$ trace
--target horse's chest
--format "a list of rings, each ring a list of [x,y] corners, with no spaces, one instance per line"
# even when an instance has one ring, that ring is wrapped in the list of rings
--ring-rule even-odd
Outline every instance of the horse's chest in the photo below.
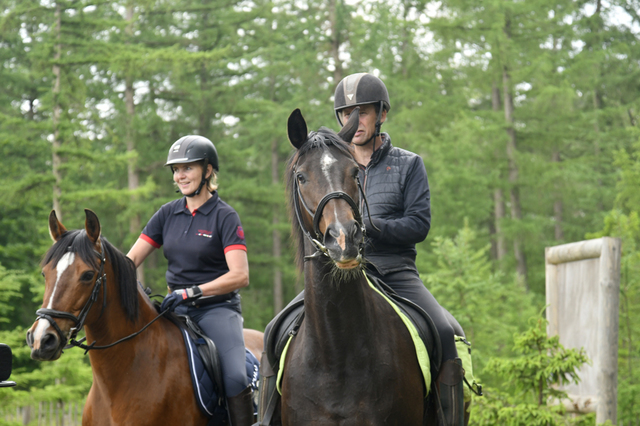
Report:
[[[283,394],[295,395],[295,401],[290,404],[305,412],[312,412],[320,418],[352,418],[354,413],[359,412],[366,406],[366,413],[376,413],[375,418],[381,413],[393,411],[394,400],[388,396],[397,391],[398,383],[402,383],[402,378],[398,376],[397,370],[389,367],[389,358],[384,359],[371,352],[367,351],[336,358],[326,363],[320,362],[317,353],[301,351],[287,361],[292,363],[286,368],[283,383]],[[353,424],[376,424],[365,422]],[[287,375],[286,371],[296,372]]]

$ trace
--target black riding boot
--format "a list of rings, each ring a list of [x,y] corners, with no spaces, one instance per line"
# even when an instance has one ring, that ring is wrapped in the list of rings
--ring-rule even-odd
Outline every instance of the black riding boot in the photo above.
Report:
[[[438,424],[444,426],[464,426],[464,411],[463,378],[464,372],[460,358],[456,358],[445,361],[441,366],[440,372],[436,380],[436,385],[440,403],[441,411],[438,416],[439,422]]]
[[[231,421],[231,426],[252,426],[254,419],[254,410],[252,398],[252,391],[251,386],[249,386],[236,396],[227,398],[229,412],[229,416]]]

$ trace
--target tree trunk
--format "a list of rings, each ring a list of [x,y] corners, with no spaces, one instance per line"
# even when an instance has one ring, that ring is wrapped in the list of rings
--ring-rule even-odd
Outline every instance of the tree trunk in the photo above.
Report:
[[[403,14],[401,36],[402,40],[401,47],[401,59],[402,57],[401,70],[402,75],[405,80],[408,76],[408,68],[407,47],[410,45],[411,41],[409,38],[409,33],[407,30],[407,26],[409,21],[408,17],[411,5],[410,2],[405,0],[403,3]]]
[[[520,222],[522,218],[521,206],[519,197],[518,176],[516,136],[514,125],[514,110],[513,99],[511,91],[511,81],[507,66],[503,66],[503,91],[505,119],[507,128],[506,129],[508,136],[506,151],[508,160],[510,189],[509,193],[510,201],[511,218],[515,221]],[[514,253],[517,264],[517,273],[520,280],[524,287],[528,289],[526,277],[527,275],[527,268],[523,242],[520,235],[517,232],[514,238]],[[507,32],[509,24],[507,20]]]
[[[338,9],[340,0],[329,0],[329,15],[331,30],[331,53],[335,66],[333,74],[334,82],[336,84],[342,80],[343,76],[343,70],[341,61],[339,56],[340,52],[340,47],[342,43],[341,36],[341,27],[339,22],[340,18]]]
[[[60,104],[61,68],[59,62],[61,58],[61,8],[60,3],[56,2],[54,15],[55,27],[54,31],[56,41],[53,67],[52,71],[54,75],[53,100],[53,132],[54,130],[52,145],[52,173],[54,177],[53,192],[53,209],[56,213],[58,220],[62,221],[62,213],[60,204],[62,175],[60,170],[61,164],[61,159],[58,153],[62,145],[60,133],[60,121],[62,108]]]
[[[133,81],[131,65],[126,68],[125,85],[125,99],[127,115],[126,120],[126,136],[127,154],[135,153],[135,139],[133,126],[135,114],[135,108],[134,97],[135,91],[133,85]],[[139,177],[136,166],[136,161],[135,156],[131,156],[128,162],[128,190],[134,192],[139,186]],[[134,5],[132,1],[127,3],[126,12],[126,18],[127,24],[125,31],[127,39],[126,43],[129,44],[133,33]],[[133,235],[137,235],[141,230],[141,221],[139,213],[134,213],[129,221],[129,232]],[[144,287],[145,282],[144,275],[144,268],[141,264],[137,269],[137,277]],[[132,203],[136,202],[137,196],[132,194],[130,198]]]
[[[559,189],[556,189],[556,198],[554,204],[554,211],[555,233],[555,240],[560,241],[564,240],[564,235],[562,226],[563,220],[563,205],[562,196]],[[560,155],[559,150],[555,148],[552,154],[552,163],[560,163]]]
[[[273,275],[274,315],[278,313],[283,309],[284,305],[281,259],[282,252],[280,232],[278,228],[280,221],[279,203],[273,203],[273,217],[272,222],[273,226],[272,237],[272,251],[274,268]],[[271,151],[271,166],[272,184],[275,188],[279,183],[279,170],[278,143],[278,138],[274,138],[272,142]]]
[[[496,260],[500,261],[505,257],[507,251],[505,238],[502,229],[502,222],[505,216],[505,211],[504,196],[502,188],[498,187],[494,189],[493,199],[494,203],[494,221],[495,237],[492,241],[492,251],[494,252]],[[494,80],[492,90],[492,111],[499,112],[501,104],[500,97],[500,89]]]
[[[26,405],[28,406],[23,407],[22,416],[22,423],[23,425],[27,425],[31,423],[32,421],[32,406],[30,405]]]

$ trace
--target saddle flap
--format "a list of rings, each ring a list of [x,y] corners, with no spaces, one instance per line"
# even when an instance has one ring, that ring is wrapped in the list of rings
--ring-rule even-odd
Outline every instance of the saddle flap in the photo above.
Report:
[[[293,302],[277,315],[267,326],[265,330],[265,350],[268,362],[274,372],[278,370],[279,359],[288,340],[290,333],[295,333],[295,330],[300,326],[304,313],[304,300],[300,299]]]

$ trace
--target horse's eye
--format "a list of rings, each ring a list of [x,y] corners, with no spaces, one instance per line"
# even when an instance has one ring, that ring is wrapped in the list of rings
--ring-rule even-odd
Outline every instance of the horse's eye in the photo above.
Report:
[[[300,173],[296,175],[296,178],[300,184],[304,184],[306,181],[305,177],[301,174]]]
[[[45,275],[45,274],[42,270],[41,274],[43,278]]]
[[[90,281],[92,280],[94,276],[94,272],[92,271],[85,271],[80,278],[81,281]]]

